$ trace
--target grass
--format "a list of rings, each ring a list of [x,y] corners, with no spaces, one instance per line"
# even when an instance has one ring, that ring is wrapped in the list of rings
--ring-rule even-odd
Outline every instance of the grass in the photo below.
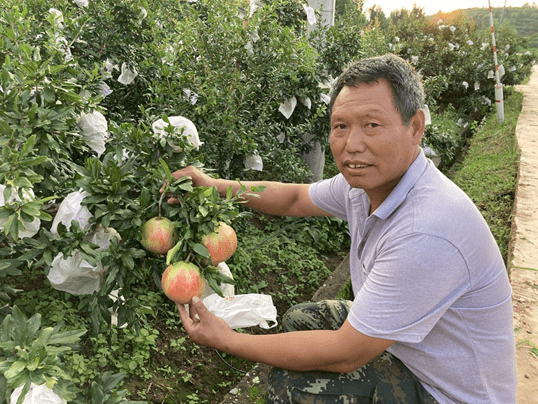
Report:
[[[504,259],[508,261],[511,226],[519,162],[519,151],[515,134],[515,130],[522,103],[522,93],[514,92],[504,99],[504,119],[503,123],[498,123],[495,108],[484,120],[470,140],[463,158],[446,174],[471,198],[479,209],[489,226],[498,244]]]

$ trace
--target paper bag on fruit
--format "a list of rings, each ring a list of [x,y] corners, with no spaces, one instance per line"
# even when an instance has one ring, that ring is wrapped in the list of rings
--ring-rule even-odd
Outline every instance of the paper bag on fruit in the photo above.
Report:
[[[232,328],[243,328],[255,326],[259,326],[264,329],[269,329],[275,327],[278,323],[276,319],[277,315],[277,311],[270,295],[258,294],[242,294],[223,298],[214,293],[203,299],[204,304],[214,315],[221,318]]]

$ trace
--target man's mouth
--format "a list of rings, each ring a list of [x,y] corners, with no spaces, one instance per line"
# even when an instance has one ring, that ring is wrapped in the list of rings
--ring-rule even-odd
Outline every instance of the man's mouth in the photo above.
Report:
[[[349,163],[345,165],[349,166],[348,167],[353,169],[356,168],[365,168],[369,166],[365,164],[355,164]]]

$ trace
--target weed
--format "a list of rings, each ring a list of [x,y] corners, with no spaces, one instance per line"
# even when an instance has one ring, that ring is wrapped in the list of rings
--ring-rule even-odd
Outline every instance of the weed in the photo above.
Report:
[[[519,346],[526,345],[530,347],[530,353],[533,357],[538,359],[538,347],[528,340],[524,340],[517,344],[516,346]]]

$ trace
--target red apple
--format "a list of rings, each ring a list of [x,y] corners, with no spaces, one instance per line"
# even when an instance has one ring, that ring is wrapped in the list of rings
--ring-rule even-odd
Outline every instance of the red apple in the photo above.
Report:
[[[200,273],[199,269],[196,265],[182,261],[179,261],[167,267],[162,276],[161,282],[164,293],[168,298],[177,303],[184,304],[189,303],[192,297],[196,296],[200,297],[205,290],[206,282]]]
[[[141,233],[141,243],[144,248],[149,251],[156,254],[164,254],[175,245],[178,239],[177,231],[170,220],[164,217],[158,216],[149,220],[142,226]]]
[[[219,226],[211,233],[202,237],[202,243],[209,252],[212,263],[212,265],[216,265],[227,260],[233,255],[237,247],[237,236],[234,229],[230,226],[223,222],[220,222]]]

